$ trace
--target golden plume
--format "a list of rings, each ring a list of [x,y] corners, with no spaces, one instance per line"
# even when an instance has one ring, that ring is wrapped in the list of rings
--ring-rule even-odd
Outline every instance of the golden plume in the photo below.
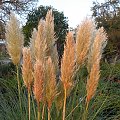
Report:
[[[57,75],[59,70],[58,63],[58,55],[56,43],[55,44],[56,41],[54,29],[54,17],[52,15],[52,10],[49,10],[47,13],[45,20],[45,35],[47,47],[47,52],[46,56],[49,56],[47,57],[51,56],[52,62],[54,63],[55,67],[55,74]]]
[[[57,94],[57,88],[56,81],[55,68],[53,63],[52,62],[51,58],[49,56],[48,59],[46,62],[45,77],[45,99],[47,103],[49,109],[50,109],[53,102]]]
[[[32,62],[30,48],[26,47],[24,47],[23,50],[23,59],[22,70],[22,74],[24,83],[30,93],[30,89],[33,81],[32,68]]]
[[[34,68],[34,88],[33,93],[34,91],[35,98],[37,102],[38,105],[43,99],[44,84],[44,67],[42,63],[42,61],[41,63],[38,59],[35,63]]]
[[[66,45],[64,47],[64,52],[63,57],[61,63],[61,80],[65,88],[66,87],[68,89],[70,89],[72,86],[74,82],[73,82],[72,78],[75,68],[75,43],[73,39],[73,35],[70,31],[67,35],[66,40]]]
[[[92,20],[85,19],[80,25],[78,28],[76,39],[76,60],[78,65],[81,66],[83,63],[84,65],[85,60],[86,60],[89,48],[91,43],[92,35],[94,28],[95,27]]]
[[[102,54],[104,48],[105,48],[107,41],[106,42],[107,38],[106,34],[103,28],[101,28],[97,30],[96,34],[95,39],[92,46],[91,47],[89,54],[90,54],[88,58],[89,74],[89,79],[88,77],[86,88],[87,92],[86,103],[88,104],[91,99],[94,95],[96,91],[98,84],[100,76],[100,61]]]

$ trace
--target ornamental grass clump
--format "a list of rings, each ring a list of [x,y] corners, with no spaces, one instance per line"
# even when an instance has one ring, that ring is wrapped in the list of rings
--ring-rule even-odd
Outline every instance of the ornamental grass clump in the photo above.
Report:
[[[34,97],[37,104],[36,104],[38,112],[38,117],[37,115],[38,120],[48,118],[48,120],[52,119],[51,109],[54,108],[53,104],[56,98],[56,102],[60,108],[59,111],[63,106],[62,116],[62,120],[65,120],[66,112],[67,97],[70,95],[69,104],[73,99],[72,107],[73,108],[70,113],[67,117],[70,116],[80,103],[79,100],[81,96],[75,97],[75,99],[71,98],[70,94],[75,86],[75,95],[79,86],[75,83],[79,83],[79,80],[75,80],[78,78],[76,72],[82,65],[86,65],[88,72],[88,76],[86,86],[86,90],[85,111],[82,117],[83,120],[86,120],[87,118],[88,107],[91,100],[95,94],[98,84],[100,77],[100,61],[104,47],[106,46],[106,38],[107,40],[106,34],[103,28],[96,30],[96,27],[93,21],[87,19],[83,21],[80,25],[77,32],[76,38],[74,39],[72,31],[67,33],[66,39],[64,47],[64,52],[61,61],[61,67],[58,66],[58,57],[56,45],[56,40],[54,29],[54,18],[51,9],[47,13],[45,20],[40,20],[38,26],[38,30],[34,29],[30,43],[30,47],[23,47],[23,54],[22,75],[24,84],[28,91],[28,110],[29,120],[32,118],[30,111],[31,110],[30,103],[30,98],[31,88],[33,88]],[[19,27],[19,25],[14,15],[12,14],[6,28],[7,49],[10,55],[14,64],[16,65],[17,69],[17,77],[18,83],[19,99],[20,101],[20,86],[18,72],[18,66],[20,62],[21,51],[23,46],[23,36]],[[21,107],[21,100],[20,102],[20,109]],[[40,112],[42,107],[42,113]],[[80,108],[81,109],[77,111],[84,110]],[[76,105],[74,109],[74,105]],[[44,115],[48,115],[47,117]]]
[[[75,45],[73,37],[73,35],[70,31],[67,35],[66,39],[66,43],[64,47],[64,52],[61,63],[61,80],[63,85],[64,91],[64,97],[63,112],[63,120],[65,120],[65,114],[66,104],[66,100],[68,92],[72,90],[74,83],[73,78],[72,78],[75,68]]]
[[[32,62],[30,48],[28,47],[24,47],[23,50],[23,57],[22,72],[23,80],[28,92],[28,114],[29,118],[28,116],[29,120],[30,120],[30,96],[31,88],[33,81],[33,73]]]
[[[21,91],[20,93],[21,89],[20,91],[21,88],[20,87],[19,72],[19,68],[18,68],[19,66],[21,57],[22,49],[24,42],[24,37],[21,30],[20,25],[16,18],[14,14],[12,14],[14,13],[10,14],[10,19],[7,23],[6,28],[6,32],[5,37],[6,35],[6,44],[8,52],[12,60],[12,61],[16,67],[17,71],[17,76],[18,88],[19,100],[21,112],[22,113],[21,99],[20,97]]]

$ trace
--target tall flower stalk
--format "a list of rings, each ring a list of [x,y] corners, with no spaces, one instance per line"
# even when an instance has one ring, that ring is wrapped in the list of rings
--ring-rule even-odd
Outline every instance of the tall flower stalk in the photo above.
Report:
[[[67,93],[72,89],[74,82],[72,78],[74,72],[75,64],[75,44],[74,42],[72,33],[69,32],[67,35],[66,40],[66,45],[64,47],[64,52],[63,57],[61,63],[61,80],[63,84],[64,92],[64,97],[63,112],[63,120],[65,120],[66,104]]]
[[[7,49],[10,56],[12,60],[12,61],[16,67],[17,71],[17,75],[18,89],[19,100],[21,112],[22,112],[21,100],[20,95],[21,97],[20,93],[21,95],[20,90],[21,92],[20,88],[21,90],[20,86],[19,73],[19,66],[21,55],[23,45],[24,41],[24,38],[22,32],[20,28],[20,25],[16,18],[14,14],[11,14],[10,16],[10,20],[8,22],[6,26],[6,35],[5,33],[6,37]]]
[[[33,80],[33,74],[32,76],[33,73],[32,62],[30,48],[24,47],[23,50],[23,57],[22,72],[23,80],[26,87],[28,91],[28,116],[29,120],[30,120],[30,99],[31,87]]]

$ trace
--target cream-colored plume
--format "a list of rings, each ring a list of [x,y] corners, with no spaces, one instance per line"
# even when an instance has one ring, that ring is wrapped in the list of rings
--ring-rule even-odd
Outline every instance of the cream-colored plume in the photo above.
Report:
[[[6,37],[7,49],[10,56],[12,60],[15,65],[18,65],[20,61],[22,49],[24,41],[24,38],[21,30],[20,25],[16,18],[14,14],[11,14],[10,16],[10,20],[8,22],[6,26],[6,35],[5,33]]]

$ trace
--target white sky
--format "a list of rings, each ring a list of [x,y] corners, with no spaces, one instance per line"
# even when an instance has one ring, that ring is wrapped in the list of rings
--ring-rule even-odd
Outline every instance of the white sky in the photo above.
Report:
[[[42,5],[46,6],[50,6],[50,5],[54,7],[52,8],[54,8],[60,11],[60,12],[64,12],[65,17],[68,17],[69,22],[67,23],[69,23],[69,27],[76,27],[85,17],[89,17],[91,14],[90,10],[92,6],[92,2],[95,1],[97,1],[95,0],[39,0],[39,2],[37,6]],[[104,0],[97,0],[98,2],[100,3],[106,1]]]

